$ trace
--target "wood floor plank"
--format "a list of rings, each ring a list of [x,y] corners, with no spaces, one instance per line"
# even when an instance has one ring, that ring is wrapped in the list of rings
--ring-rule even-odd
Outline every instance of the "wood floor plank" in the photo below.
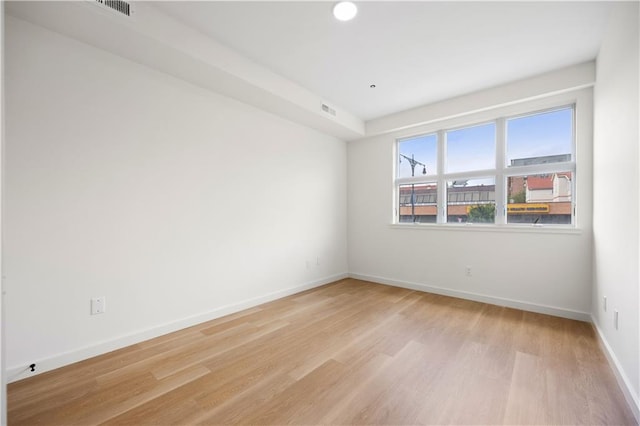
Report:
[[[84,396],[61,402],[55,409],[46,411],[26,418],[23,424],[67,424],[71,425],[98,424],[102,418],[105,411],[110,411],[115,407],[140,394],[150,391],[155,385],[157,381],[148,371],[125,377],[117,384],[103,387],[96,387]]]
[[[504,421],[507,424],[550,424],[550,420],[548,416],[549,411],[547,405],[548,398],[545,380],[545,372],[543,360],[538,355],[522,352],[516,352],[513,374],[510,385]]]
[[[393,360],[385,365],[368,385],[368,389],[353,403],[351,415],[342,419],[339,423],[358,424],[415,424],[417,416],[421,408],[421,398],[416,389],[407,385],[407,378],[414,376],[424,362],[424,355],[428,350],[423,344],[411,340],[393,357]]]
[[[318,418],[320,414],[315,411],[317,404],[322,404],[325,399],[331,397],[333,387],[347,370],[346,366],[334,360],[329,360],[284,390],[280,395],[254,410],[246,420],[247,424],[308,424],[310,418]]]
[[[91,405],[85,414],[81,419],[81,423],[86,424],[98,424],[108,422],[108,421],[147,403],[169,392],[203,376],[209,373],[208,369],[198,365],[194,367],[182,370],[177,373],[157,382],[157,385],[145,391],[128,398],[117,404],[110,404],[102,410],[97,410]]]
[[[198,325],[8,385],[8,417],[10,425],[116,425],[307,424],[609,424],[636,424],[590,324],[502,307],[350,279],[345,279]]]
[[[216,406],[205,409],[202,415],[187,417],[183,419],[183,424],[205,425],[218,424],[226,425],[239,424],[246,424],[247,411],[252,409],[248,407],[264,407],[273,399],[277,399],[281,394],[296,382],[288,375],[280,371],[276,371],[255,384]]]
[[[333,398],[319,405],[318,410],[321,414],[314,419],[310,419],[310,423],[331,424],[345,423],[341,419],[347,418],[350,411],[356,405],[355,401],[362,395],[368,392],[371,387],[372,381],[392,362],[393,358],[385,354],[369,354],[369,357],[361,359],[359,363],[349,364],[350,368],[349,373],[342,376],[333,389]]]

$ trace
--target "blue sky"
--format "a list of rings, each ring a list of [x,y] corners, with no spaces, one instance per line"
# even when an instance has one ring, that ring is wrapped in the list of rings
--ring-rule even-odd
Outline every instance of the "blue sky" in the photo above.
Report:
[[[427,174],[437,174],[437,136],[432,134],[401,141],[399,145],[399,152],[409,157],[413,155],[415,160],[425,164],[427,169]],[[411,177],[411,171],[410,162],[401,157],[398,167],[399,177]],[[423,167],[417,164],[415,171],[416,176],[422,175]]]
[[[507,165],[511,159],[560,154],[570,154],[573,129],[573,114],[570,108],[507,120]]]
[[[573,112],[571,107],[544,113],[510,119],[506,121],[507,147],[506,159],[508,165],[511,159],[571,153],[573,126]],[[482,125],[447,131],[447,147],[446,172],[450,173],[495,168],[495,125],[490,123]],[[399,152],[409,157],[414,156],[415,160],[425,164],[429,175],[437,174],[437,138],[435,133],[403,140],[399,143]],[[403,158],[398,165],[398,177],[411,177],[411,169],[408,161]],[[416,177],[422,174],[422,166],[417,165],[415,172]]]
[[[450,131],[446,133],[447,152],[446,159],[446,172],[449,173],[488,169],[495,168],[496,136],[496,127],[494,123],[491,123],[482,125]]]

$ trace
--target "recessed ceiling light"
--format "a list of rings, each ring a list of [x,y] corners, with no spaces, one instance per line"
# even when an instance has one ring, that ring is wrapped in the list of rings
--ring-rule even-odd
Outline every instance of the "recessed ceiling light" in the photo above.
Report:
[[[356,5],[352,2],[347,1],[343,1],[336,4],[333,9],[333,13],[336,19],[343,21],[348,21],[354,18],[357,13],[357,9]]]

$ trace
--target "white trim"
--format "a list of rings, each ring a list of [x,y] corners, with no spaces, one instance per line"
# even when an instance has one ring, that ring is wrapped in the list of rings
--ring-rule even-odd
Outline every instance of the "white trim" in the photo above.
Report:
[[[420,291],[475,301],[533,312],[587,322],[591,322],[591,313],[576,311],[569,309],[545,305],[526,302],[517,300],[474,293],[418,283],[409,282],[357,273],[349,273],[350,278]]]
[[[22,365],[7,368],[6,375],[8,383],[58,368],[131,345],[157,337],[195,325],[231,314],[265,303],[347,278],[348,273],[342,273],[316,280],[297,286],[277,291],[221,307],[202,313],[147,329],[137,331],[118,337],[42,359],[34,360],[37,366],[36,372],[32,373]]]
[[[631,410],[637,422],[640,423],[640,397],[634,393],[633,388],[629,379],[622,367],[610,345],[608,343],[602,331],[597,324],[596,320],[592,315],[591,322],[596,332],[596,334],[618,383]]]
[[[571,227],[564,225],[542,224],[524,224],[520,225],[512,224],[473,224],[469,223],[459,224],[451,224],[407,223],[392,223],[388,225],[391,229],[414,230],[458,231],[503,232],[513,233],[517,232],[526,233],[540,233],[559,234],[582,235],[583,229]]]

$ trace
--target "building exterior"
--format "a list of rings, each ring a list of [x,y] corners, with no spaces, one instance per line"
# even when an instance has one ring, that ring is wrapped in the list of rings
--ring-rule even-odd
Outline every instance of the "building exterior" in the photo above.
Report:
[[[571,154],[561,154],[557,155],[553,155],[533,157],[524,158],[516,159],[512,159],[509,166],[520,166],[542,164],[556,163],[563,162],[567,162],[571,161]]]
[[[508,177],[507,193],[507,223],[540,224],[572,224],[572,172],[556,173]],[[447,197],[446,211],[447,223],[455,223],[478,222],[493,223],[495,214],[495,185],[476,185],[468,186],[466,181],[457,181],[449,184],[446,191]],[[404,223],[437,223],[437,185],[433,184],[401,185],[399,196],[399,222]],[[511,165],[528,165],[570,161],[570,154],[511,160]],[[483,211],[483,216],[475,215],[472,221],[469,217],[474,209]],[[492,211],[489,206],[494,206]]]

